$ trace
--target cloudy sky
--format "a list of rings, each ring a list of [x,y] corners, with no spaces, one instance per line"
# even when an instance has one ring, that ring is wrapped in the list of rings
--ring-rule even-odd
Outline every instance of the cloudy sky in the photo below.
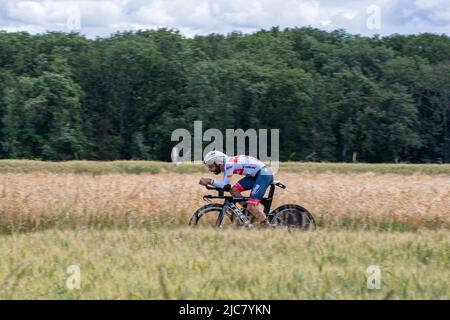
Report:
[[[105,1],[81,0],[77,1],[65,0],[0,0],[0,30],[13,31],[27,31],[31,33],[41,33],[47,31],[77,31],[89,37],[106,36],[116,31],[146,29],[165,27],[177,29],[188,37],[198,34],[221,33],[225,34],[232,31],[252,32],[263,28],[267,29],[273,26],[287,27],[304,26],[311,26],[326,30],[344,29],[353,34],[371,35],[375,34],[386,35],[394,33],[409,34],[427,32],[450,34],[450,0],[293,0],[109,0]]]

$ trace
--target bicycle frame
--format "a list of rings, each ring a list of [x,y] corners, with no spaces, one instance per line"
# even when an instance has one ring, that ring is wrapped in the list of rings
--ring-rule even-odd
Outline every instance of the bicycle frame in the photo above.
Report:
[[[238,202],[247,201],[251,197],[243,197],[225,196],[224,193],[226,191],[230,191],[231,187],[227,185],[222,189],[206,185],[205,187],[209,190],[214,190],[218,192],[218,196],[207,195],[203,196],[204,201],[209,201],[212,199],[224,199],[224,205],[221,212],[218,217],[216,223],[216,227],[220,227],[221,224],[228,209],[231,209],[234,215],[238,217],[247,227],[251,228],[252,226],[249,220],[239,208],[234,204]],[[275,217],[269,212],[271,207],[276,186],[280,187],[284,189],[287,187],[280,182],[276,181],[270,185],[268,197],[262,198],[261,203],[264,208],[264,212],[269,220],[270,222]],[[246,209],[247,207],[247,203],[242,206]]]

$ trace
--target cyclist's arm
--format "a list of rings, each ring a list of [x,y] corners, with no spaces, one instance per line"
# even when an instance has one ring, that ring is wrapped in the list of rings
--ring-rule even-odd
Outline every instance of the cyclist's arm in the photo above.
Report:
[[[211,179],[211,184],[216,187],[219,188],[223,188],[225,185],[230,184],[233,172],[233,166],[232,164],[230,165],[225,165],[224,175],[223,176],[222,180],[218,181],[216,181],[213,179]]]

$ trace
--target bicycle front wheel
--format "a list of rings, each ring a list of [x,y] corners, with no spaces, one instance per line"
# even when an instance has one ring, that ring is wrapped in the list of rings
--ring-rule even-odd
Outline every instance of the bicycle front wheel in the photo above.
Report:
[[[200,208],[194,213],[189,222],[189,226],[195,227],[198,226],[213,226],[222,228],[231,225],[235,224],[236,220],[237,220],[230,209],[228,209],[222,219],[219,222],[219,217],[221,213],[223,206],[222,204],[216,204],[212,203],[214,204],[209,204],[204,206]]]

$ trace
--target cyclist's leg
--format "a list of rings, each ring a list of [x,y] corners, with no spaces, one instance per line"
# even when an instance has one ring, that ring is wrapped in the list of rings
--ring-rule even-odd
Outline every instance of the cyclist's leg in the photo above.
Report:
[[[266,221],[267,218],[263,210],[259,205],[264,196],[267,189],[273,181],[273,174],[269,168],[266,167],[261,169],[261,172],[257,176],[251,192],[250,198],[247,203],[248,203],[248,207],[250,212],[256,217],[258,221]]]
[[[252,189],[254,184],[255,184],[255,177],[246,176],[239,180],[232,188],[230,192],[233,196],[237,197],[241,197],[242,196],[241,192]]]
[[[236,183],[232,188],[230,192],[234,197],[243,197],[242,192],[247,190],[251,190],[255,182],[256,178],[257,177],[245,176]],[[247,218],[249,218],[251,223],[253,223],[255,219],[255,218],[254,214]],[[246,204],[246,201],[240,201],[239,203],[243,208]],[[243,214],[247,215],[247,210],[245,210]]]

